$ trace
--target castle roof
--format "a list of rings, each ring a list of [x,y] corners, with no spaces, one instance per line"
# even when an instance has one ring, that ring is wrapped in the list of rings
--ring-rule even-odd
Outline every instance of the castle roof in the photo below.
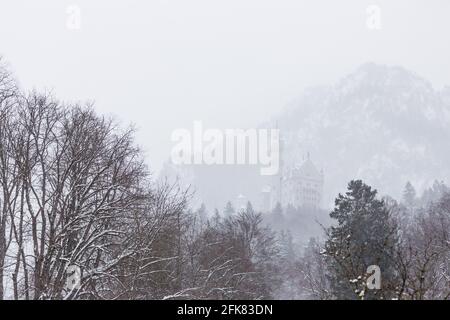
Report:
[[[313,162],[308,158],[300,167],[299,170],[301,175],[317,179],[321,179],[322,177],[322,175],[317,169]]]
[[[308,155],[308,157],[301,165],[297,165],[294,170],[293,169],[292,175],[298,177],[319,180],[323,179],[323,174],[319,171],[311,160]]]

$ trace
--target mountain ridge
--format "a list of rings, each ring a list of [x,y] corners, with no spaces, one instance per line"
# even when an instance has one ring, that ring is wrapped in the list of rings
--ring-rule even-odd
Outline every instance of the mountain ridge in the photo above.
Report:
[[[436,179],[448,180],[449,173],[446,169],[444,173],[445,162],[450,160],[450,153],[443,148],[450,138],[450,106],[446,91],[438,91],[425,79],[401,67],[367,63],[360,66],[352,73],[344,77],[334,85],[317,87],[306,91],[297,102],[275,119],[288,138],[287,148],[301,154],[308,150],[322,163],[326,173],[326,183],[332,185],[328,191],[335,195],[336,191],[344,187],[341,181],[334,187],[336,180],[362,178],[371,182],[383,192],[390,193],[399,198],[402,186],[410,179],[422,190]],[[381,180],[391,181],[391,177],[396,175],[399,181],[395,187],[388,187]],[[343,171],[348,174],[334,174],[334,171]],[[353,167],[347,164],[353,160]],[[334,166],[331,162],[340,164]]]
[[[353,179],[361,179],[379,190],[381,194],[387,194],[399,199],[406,181],[411,181],[420,193],[436,180],[448,182],[450,177],[450,147],[450,87],[436,91],[428,80],[402,67],[365,63],[334,84],[312,87],[306,90],[293,102],[277,115],[258,128],[279,127],[283,144],[281,158],[285,167],[295,167],[308,152],[317,167],[324,170],[325,182],[323,207],[331,207],[334,199],[339,192],[344,192],[349,181]],[[252,203],[257,203],[262,188],[277,179],[259,176],[257,168],[250,166],[186,166],[191,185],[196,187],[198,203],[204,202],[210,208],[222,208],[228,200],[232,201],[240,194],[244,194]],[[220,185],[219,189],[211,187],[211,183]]]

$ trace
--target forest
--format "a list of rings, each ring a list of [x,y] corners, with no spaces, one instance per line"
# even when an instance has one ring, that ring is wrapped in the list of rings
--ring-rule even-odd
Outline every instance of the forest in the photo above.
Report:
[[[292,230],[275,228],[270,221],[282,221],[289,211],[301,209],[277,207],[276,212],[266,213],[256,212],[249,201],[246,209],[235,211],[231,206],[208,213],[205,207],[194,209],[190,206],[191,190],[182,188],[179,184],[160,181],[154,178],[136,141],[133,127],[124,128],[115,118],[99,115],[91,104],[65,104],[47,92],[23,92],[6,67],[0,67],[0,299],[109,299],[384,299],[397,300],[450,299],[450,189],[439,182],[419,197],[409,182],[405,188],[403,199],[398,200],[378,194],[376,190],[359,179],[350,181],[346,190],[336,196],[334,209],[330,213],[331,226],[321,226],[324,236],[310,239],[305,247],[293,241]],[[381,288],[369,289],[367,268],[372,265],[380,266],[381,274]]]

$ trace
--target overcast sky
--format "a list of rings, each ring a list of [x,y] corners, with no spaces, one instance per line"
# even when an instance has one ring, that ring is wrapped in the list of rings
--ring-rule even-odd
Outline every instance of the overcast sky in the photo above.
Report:
[[[99,112],[115,115],[126,123],[133,122],[139,128],[138,141],[145,149],[153,170],[158,170],[164,160],[168,158],[171,146],[170,134],[177,127],[192,128],[193,119],[202,120],[206,127],[232,128],[254,126],[280,111],[287,103],[299,96],[305,87],[318,84],[332,84],[362,63],[370,61],[392,65],[401,65],[427,78],[437,89],[450,82],[450,0],[371,1],[355,0],[334,1],[264,0],[108,0],[38,1],[2,0],[0,6],[0,53],[10,64],[23,88],[51,89],[58,98],[69,101],[94,100]],[[367,6],[376,4],[381,10],[381,29],[374,31],[366,26]],[[67,7],[74,4],[81,9],[80,31],[67,28]]]

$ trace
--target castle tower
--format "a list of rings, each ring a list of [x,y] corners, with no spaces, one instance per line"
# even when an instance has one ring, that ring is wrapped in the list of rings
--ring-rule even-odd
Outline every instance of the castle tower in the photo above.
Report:
[[[323,171],[319,171],[311,160],[309,152],[306,158],[302,164],[294,166],[293,168],[285,179],[283,189],[283,195],[284,205],[292,204],[295,207],[321,208],[324,179]]]

